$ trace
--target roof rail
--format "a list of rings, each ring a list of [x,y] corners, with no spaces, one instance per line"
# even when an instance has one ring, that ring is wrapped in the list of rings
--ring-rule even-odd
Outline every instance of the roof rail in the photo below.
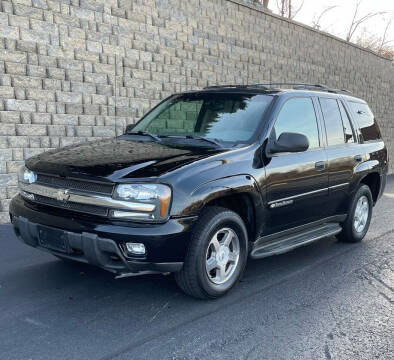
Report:
[[[299,83],[275,82],[277,83],[264,83],[259,85],[266,86],[291,86],[293,89],[298,90],[315,90],[328,92],[333,93],[352,93],[348,90],[344,89],[338,89],[330,88],[326,86],[321,84]]]
[[[258,83],[239,85],[216,85],[204,87],[204,89],[227,88],[249,88],[247,87],[256,88],[260,88],[266,90],[274,90],[273,86],[290,86],[296,90],[309,90],[322,91],[332,93],[352,93],[348,90],[344,89],[338,89],[330,88],[326,86],[321,84],[299,83],[278,82],[272,83]]]
[[[213,85],[204,87],[204,89],[208,89],[227,88],[244,88],[253,87],[257,87],[261,88],[265,90],[271,90],[271,88],[261,84],[226,84],[222,85]]]

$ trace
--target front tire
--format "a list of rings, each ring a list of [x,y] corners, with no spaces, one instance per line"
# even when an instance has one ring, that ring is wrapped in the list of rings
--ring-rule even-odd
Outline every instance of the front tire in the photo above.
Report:
[[[338,239],[343,242],[348,242],[352,243],[359,242],[364,238],[369,228],[372,215],[373,200],[372,195],[370,189],[366,184],[362,184],[354,195],[351,202],[347,218],[343,224],[343,228],[342,232],[338,235]]]
[[[175,278],[178,285],[185,293],[191,296],[202,299],[213,299],[224,295],[235,285],[243,273],[246,263],[248,251],[248,237],[246,228],[244,223],[240,216],[234,212],[224,208],[218,207],[208,207],[195,225],[182,270],[175,274]]]

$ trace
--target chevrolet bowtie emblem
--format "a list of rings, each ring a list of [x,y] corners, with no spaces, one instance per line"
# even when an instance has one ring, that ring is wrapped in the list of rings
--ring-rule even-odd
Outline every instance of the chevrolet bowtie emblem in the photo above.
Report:
[[[69,190],[58,190],[56,193],[56,198],[57,200],[65,202],[69,200],[70,197]]]

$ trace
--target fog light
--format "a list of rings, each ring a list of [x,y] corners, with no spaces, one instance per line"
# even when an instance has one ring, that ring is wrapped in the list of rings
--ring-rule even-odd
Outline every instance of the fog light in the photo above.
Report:
[[[144,255],[146,251],[145,248],[144,244],[140,243],[132,243],[128,242],[130,243],[126,243],[126,248],[128,252],[137,255]]]

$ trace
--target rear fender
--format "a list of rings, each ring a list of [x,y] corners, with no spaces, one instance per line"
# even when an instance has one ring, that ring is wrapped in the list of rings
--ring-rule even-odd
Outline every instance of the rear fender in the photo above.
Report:
[[[378,160],[369,160],[360,164],[354,168],[354,177],[358,181],[354,181],[350,189],[350,192],[353,193],[358,189],[361,182],[367,175],[373,173],[378,173],[380,176],[382,172],[381,173],[380,165]]]

